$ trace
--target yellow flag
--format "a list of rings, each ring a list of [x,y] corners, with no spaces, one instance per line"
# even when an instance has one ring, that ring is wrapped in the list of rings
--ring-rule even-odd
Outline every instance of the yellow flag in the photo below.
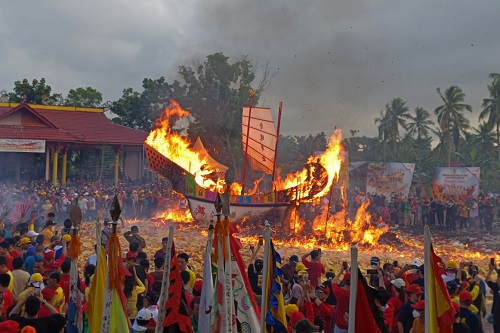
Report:
[[[102,323],[102,315],[104,302],[105,282],[106,282],[107,268],[105,248],[101,245],[100,248],[100,253],[97,261],[97,265],[96,270],[92,278],[91,283],[87,311],[88,318],[89,322],[90,332],[100,332]]]

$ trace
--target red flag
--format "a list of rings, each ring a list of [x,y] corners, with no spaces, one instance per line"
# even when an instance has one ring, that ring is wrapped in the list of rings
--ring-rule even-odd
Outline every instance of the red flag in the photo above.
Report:
[[[165,305],[166,315],[163,323],[163,327],[170,326],[176,324],[178,328],[177,332],[182,333],[190,333],[193,331],[190,319],[186,297],[184,291],[177,258],[176,256],[174,243],[172,243],[172,255],[170,265],[170,271],[169,280],[170,282],[168,292],[168,299]]]
[[[383,315],[380,309],[375,305],[375,299],[378,291],[368,285],[361,271],[358,271],[357,292],[356,296],[355,325],[355,333],[364,333],[368,332],[373,333],[388,333],[389,329],[386,323],[385,323]]]

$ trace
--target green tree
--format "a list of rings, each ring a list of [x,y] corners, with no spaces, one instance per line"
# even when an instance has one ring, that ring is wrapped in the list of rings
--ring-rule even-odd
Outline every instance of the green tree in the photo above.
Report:
[[[239,177],[239,172],[242,168],[243,159],[241,137],[242,106],[249,104],[250,91],[255,91],[253,98],[253,106],[258,105],[260,94],[265,90],[273,76],[270,70],[266,65],[260,82],[254,83],[256,76],[256,70],[247,57],[240,58],[233,62],[222,53],[216,53],[206,57],[205,62],[197,64],[195,67],[179,66],[180,82],[173,89],[174,98],[177,98],[183,107],[191,112],[192,120],[187,131],[191,139],[200,136],[207,148],[218,160],[232,167],[235,177]]]
[[[470,127],[468,119],[464,116],[463,112],[466,111],[472,112],[472,108],[469,104],[464,104],[465,95],[461,89],[457,86],[452,86],[445,91],[444,96],[441,92],[440,88],[437,88],[437,92],[444,104],[436,108],[434,111],[438,118],[438,123],[442,133],[445,135],[447,144],[448,156],[448,166],[451,162],[451,153],[458,150],[461,133],[465,133]]]
[[[114,122],[121,125],[140,130],[149,131],[153,123],[149,116],[148,109],[143,107],[141,100],[141,94],[131,88],[124,89],[122,97],[117,101],[113,102],[111,108],[112,113],[117,116],[112,118],[113,123]]]
[[[20,103],[24,101],[27,103],[36,104],[54,104],[60,101],[61,95],[57,94],[51,95],[52,88],[46,84],[45,78],[41,78],[39,82],[37,79],[33,79],[31,83],[26,78],[21,81],[15,81],[14,86],[14,92],[9,94],[9,102],[15,102]]]
[[[384,113],[384,110],[380,110],[380,117],[376,117],[374,121],[378,126],[378,138],[382,145],[381,148],[382,150],[383,162],[386,162],[387,156],[387,144],[390,140],[391,139],[390,130],[389,111]]]
[[[409,109],[404,100],[400,98],[395,98],[385,105],[385,114],[381,111],[381,117],[375,119],[375,122],[380,124],[379,129],[379,137],[385,141],[391,142],[392,146],[392,160],[396,161],[398,157],[397,154],[397,142],[401,139],[399,128],[407,129],[406,120],[410,118]]]
[[[500,74],[491,74],[490,77],[493,77],[493,82],[487,87],[491,98],[483,99],[482,105],[483,109],[479,116],[479,121],[487,119],[486,125],[490,130],[496,127],[496,142],[499,143],[500,141]],[[500,145],[497,144],[497,162],[500,163]]]
[[[408,131],[408,135],[419,140],[423,139],[428,137],[430,130],[431,132],[431,126],[435,125],[433,121],[429,119],[430,115],[428,111],[418,106],[415,110],[415,116],[411,115],[408,116],[409,122],[407,125]]]
[[[102,103],[103,98],[102,97],[102,93],[93,88],[89,87],[85,88],[82,87],[74,89],[70,89],[66,98],[63,103],[68,106],[85,107],[99,107]]]

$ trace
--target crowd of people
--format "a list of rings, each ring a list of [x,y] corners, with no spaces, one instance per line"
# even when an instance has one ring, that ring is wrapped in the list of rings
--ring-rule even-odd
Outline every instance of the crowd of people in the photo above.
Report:
[[[282,267],[282,279],[289,332],[317,332],[348,333],[351,274],[347,261],[339,267],[322,265],[322,251],[318,249],[302,255],[292,255]],[[397,262],[383,262],[377,257],[372,257],[365,277],[369,285],[377,291],[373,303],[380,319],[379,326],[383,333],[425,333],[425,310],[426,306],[424,294],[425,286],[424,280],[425,264],[418,259],[402,266]],[[452,332],[484,333],[483,320],[493,324],[494,332],[500,332],[500,302],[497,302],[500,285],[500,271],[492,261],[486,276],[480,277],[478,267],[471,262],[457,262],[450,259],[443,267],[446,273],[441,276],[444,281],[456,313]],[[248,275],[254,293],[258,296],[262,291],[258,276],[263,267],[262,259],[254,259],[260,247],[253,251],[253,261],[248,267]],[[309,329],[305,330],[296,327],[298,320],[307,320]],[[486,308],[487,291],[493,294],[493,303],[490,309]],[[356,313],[356,316],[366,316],[366,313]]]
[[[445,196],[441,200],[435,197],[423,197],[410,196],[407,198],[394,194],[388,197],[374,193],[370,194],[359,191],[352,195],[352,199],[350,202],[352,212],[354,215],[356,210],[364,201],[369,200],[368,211],[372,214],[373,222],[376,223],[383,222],[392,226],[399,227],[408,227],[418,225],[422,226],[427,225],[445,230],[454,231],[466,231],[478,232],[481,230],[488,231],[492,231],[494,216],[498,216],[497,210],[500,205],[500,196],[495,196],[491,194],[481,194],[476,197],[469,197],[465,199],[455,196]]]
[[[114,194],[118,197],[125,219],[147,219],[157,212],[177,203],[178,197],[174,196],[168,183],[161,181],[122,184],[117,188],[101,183],[71,183],[63,187],[53,187],[41,182],[0,185],[0,198],[3,209],[0,224],[0,332],[65,332],[69,298],[70,264],[67,254],[72,223],[68,218],[71,205],[77,204],[83,212],[83,221],[91,221],[98,217],[102,218],[103,228],[101,235],[102,246],[107,247],[111,232],[109,210]],[[322,251],[318,250],[290,256],[282,267],[282,282],[288,331],[298,333],[309,332],[344,333],[348,331],[351,275],[347,261],[338,267],[322,264]],[[373,301],[380,316],[382,331],[396,333],[424,333],[425,302],[424,297],[424,281],[425,263],[415,260],[407,265],[385,262],[374,256],[366,273],[366,280],[376,291],[376,297]],[[128,230],[120,229],[128,243],[128,249],[122,256],[127,273],[124,279],[123,289],[131,332],[153,332],[158,318],[158,305],[164,271],[168,239],[161,239],[161,244],[147,244],[138,227],[134,225]],[[500,273],[494,263],[490,265],[488,275],[481,277],[477,266],[472,263],[449,261],[445,264],[446,274],[442,276],[457,312],[454,332],[483,332],[483,319],[494,324],[495,332],[500,332],[500,303],[497,298],[500,287]],[[461,208],[454,213],[437,213],[441,203],[434,200],[401,200],[396,197],[386,200],[375,195],[360,195],[353,200],[356,206],[369,199],[371,213],[387,217],[389,223],[408,225],[415,223],[453,227],[472,225],[489,228],[484,216],[485,205],[491,211],[487,197],[469,201],[466,221],[459,221]],[[177,256],[184,291],[194,333],[199,333],[198,313],[203,285],[201,272],[190,268],[190,255],[178,249]],[[257,302],[261,303],[263,263],[261,256],[262,242],[251,248],[251,257],[248,263],[248,278]],[[83,312],[87,309],[86,297],[96,268],[97,252],[87,259],[81,275],[80,292],[84,295]],[[487,289],[494,295],[492,309],[486,309]],[[457,223],[446,222],[453,217]]]

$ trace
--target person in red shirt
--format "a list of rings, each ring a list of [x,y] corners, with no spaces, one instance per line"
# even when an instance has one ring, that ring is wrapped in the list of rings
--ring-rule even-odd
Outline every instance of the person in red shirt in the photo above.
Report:
[[[375,305],[379,308],[382,313],[384,317],[384,321],[386,324],[389,329],[392,325],[393,320],[394,316],[394,305],[388,301],[391,299],[390,294],[386,291],[385,287],[379,287],[378,290],[375,301]]]
[[[150,274],[149,273],[150,264],[149,260],[146,259],[142,259],[140,262],[140,266],[144,269],[146,275],[147,283],[147,291],[151,291],[152,290],[152,286],[155,281],[154,277]]]
[[[64,239],[62,242],[63,250],[63,252],[59,258],[58,259],[54,259],[54,250],[50,249],[46,249],[44,253],[44,257],[43,260],[45,264],[45,274],[49,274],[54,271],[56,271],[60,268],[61,264],[65,261],[67,253],[67,249],[66,242]]]
[[[13,295],[9,289],[8,288],[9,285],[11,280],[11,275],[7,274],[0,274],[0,293],[1,297],[0,299],[0,303],[4,303],[2,305],[2,309],[1,314],[6,316],[8,308],[13,304],[14,304],[14,299]]]
[[[70,299],[69,295],[70,283],[70,271],[71,263],[70,261],[66,261],[62,263],[61,268],[62,273],[61,276],[59,284],[63,291],[65,298],[65,303],[68,304]],[[82,293],[85,294],[86,284],[81,278],[79,288]]]
[[[309,253],[302,256],[302,262],[308,269],[310,284],[312,287],[316,287],[317,285],[321,284],[321,276],[326,273],[325,266],[321,263],[322,253],[320,249],[314,250]],[[311,261],[309,261],[305,258],[311,256]]]
[[[306,318],[313,322],[316,314],[320,316],[324,323],[324,332],[331,332],[331,327],[333,319],[334,313],[334,307],[325,303],[329,293],[329,288],[324,285],[319,285],[314,288],[310,288],[309,291],[304,293],[304,303],[301,308],[302,312],[306,312]]]
[[[412,284],[413,281],[417,279],[423,277],[419,275],[419,269],[422,264],[419,260],[414,260],[411,265],[410,268],[410,273],[406,275],[406,280],[408,284]]]
[[[346,272],[343,278],[343,285],[342,287],[337,284],[340,278],[344,271],[343,266],[337,275],[332,282],[332,291],[336,297],[337,301],[336,309],[334,318],[335,332],[343,333],[347,333],[348,323],[345,315],[349,308],[350,289],[351,277],[351,272]]]
[[[391,281],[392,288],[391,293],[393,296],[389,299],[388,303],[392,304],[394,308],[393,320],[390,326],[392,328],[392,332],[399,332],[398,325],[398,318],[400,310],[402,306],[407,300],[407,295],[405,289],[406,284],[404,280],[400,278]]]
[[[8,241],[4,240],[5,241],[0,242],[0,255],[6,257],[7,261],[7,268],[11,271],[13,270],[12,263],[13,257],[10,255],[9,250],[10,244]]]

